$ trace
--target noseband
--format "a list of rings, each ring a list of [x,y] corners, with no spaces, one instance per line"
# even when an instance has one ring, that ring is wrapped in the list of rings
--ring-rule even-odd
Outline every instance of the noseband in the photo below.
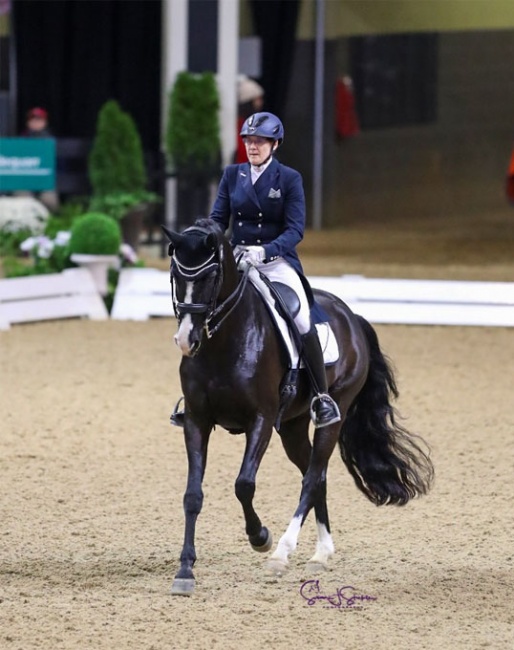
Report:
[[[221,304],[215,305],[224,279],[223,266],[223,248],[220,244],[218,260],[216,258],[216,251],[206,260],[197,266],[187,266],[179,261],[176,255],[172,257],[170,278],[172,290],[173,305],[176,318],[180,322],[185,314],[205,314],[203,327],[206,333],[207,338],[211,338],[218,330],[224,321],[236,307],[242,296],[248,279],[249,267],[245,270],[235,290]],[[176,301],[174,277],[179,277],[188,282],[194,282],[206,277],[213,272],[216,274],[212,295],[209,303],[187,303]],[[191,232],[191,228],[184,232]],[[194,229],[200,233],[204,231]]]

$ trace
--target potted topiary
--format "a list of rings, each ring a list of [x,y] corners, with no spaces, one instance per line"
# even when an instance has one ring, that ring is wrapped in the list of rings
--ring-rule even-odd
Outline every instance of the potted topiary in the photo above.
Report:
[[[119,261],[119,252],[122,238],[120,226],[116,220],[106,214],[90,212],[76,219],[72,225],[68,248],[71,261],[81,266],[87,267],[92,274],[100,294],[104,296],[108,293],[108,268],[117,268]]]
[[[123,111],[117,101],[110,100],[102,106],[98,116],[96,133],[88,161],[88,171],[93,194],[90,204],[90,210],[105,213],[120,221],[124,241],[137,250],[144,219],[150,212],[159,198],[155,193],[147,191],[147,178],[141,141],[135,122],[129,114]]]
[[[221,150],[219,118],[219,95],[214,74],[210,72],[199,74],[181,71],[178,75],[169,95],[168,116],[165,144],[169,173],[177,179],[177,222],[179,227],[190,225],[198,217],[207,214],[209,197],[209,185],[219,175]]]

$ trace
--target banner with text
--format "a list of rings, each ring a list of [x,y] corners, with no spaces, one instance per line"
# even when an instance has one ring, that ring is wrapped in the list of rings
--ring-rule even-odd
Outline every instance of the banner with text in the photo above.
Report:
[[[55,169],[56,165],[55,140],[51,138],[26,138],[16,137],[14,138],[0,138],[0,192],[9,192],[25,190],[31,191],[55,190]]]

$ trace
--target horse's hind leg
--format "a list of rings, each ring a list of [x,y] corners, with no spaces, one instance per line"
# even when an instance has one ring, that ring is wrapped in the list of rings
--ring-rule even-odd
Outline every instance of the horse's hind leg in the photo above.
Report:
[[[314,572],[327,569],[329,559],[333,556],[335,549],[331,534],[326,499],[326,468],[322,475],[320,485],[318,492],[318,498],[314,506],[316,519],[317,531],[317,540],[315,554],[307,561],[307,567],[310,572]]]
[[[331,535],[326,498],[326,467],[320,477],[319,484],[315,491],[314,500],[314,506],[318,536],[316,552],[307,565],[310,570],[317,570],[327,567],[328,561],[335,551]],[[309,439],[308,432],[310,418],[308,414],[283,424],[280,433],[282,442],[288,458],[299,468],[303,476],[308,472],[312,451],[312,446]],[[277,549],[268,563],[268,568],[280,575],[287,568],[289,554],[295,550],[300,529],[308,513],[299,516],[298,509],[286,532],[279,542]]]
[[[254,509],[253,504],[257,472],[264,454],[269,444],[272,432],[272,424],[260,419],[247,434],[245,451],[241,468],[235,483],[235,493],[242,506],[246,524],[246,531],[250,543],[253,549],[260,552],[265,552],[271,549],[273,541],[270,531],[262,523]]]

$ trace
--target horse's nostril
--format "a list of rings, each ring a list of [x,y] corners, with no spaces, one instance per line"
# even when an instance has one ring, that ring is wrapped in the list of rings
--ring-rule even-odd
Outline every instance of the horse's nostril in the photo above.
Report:
[[[190,348],[190,355],[193,356],[197,353],[200,347],[200,342],[199,340],[195,340],[192,344]]]

